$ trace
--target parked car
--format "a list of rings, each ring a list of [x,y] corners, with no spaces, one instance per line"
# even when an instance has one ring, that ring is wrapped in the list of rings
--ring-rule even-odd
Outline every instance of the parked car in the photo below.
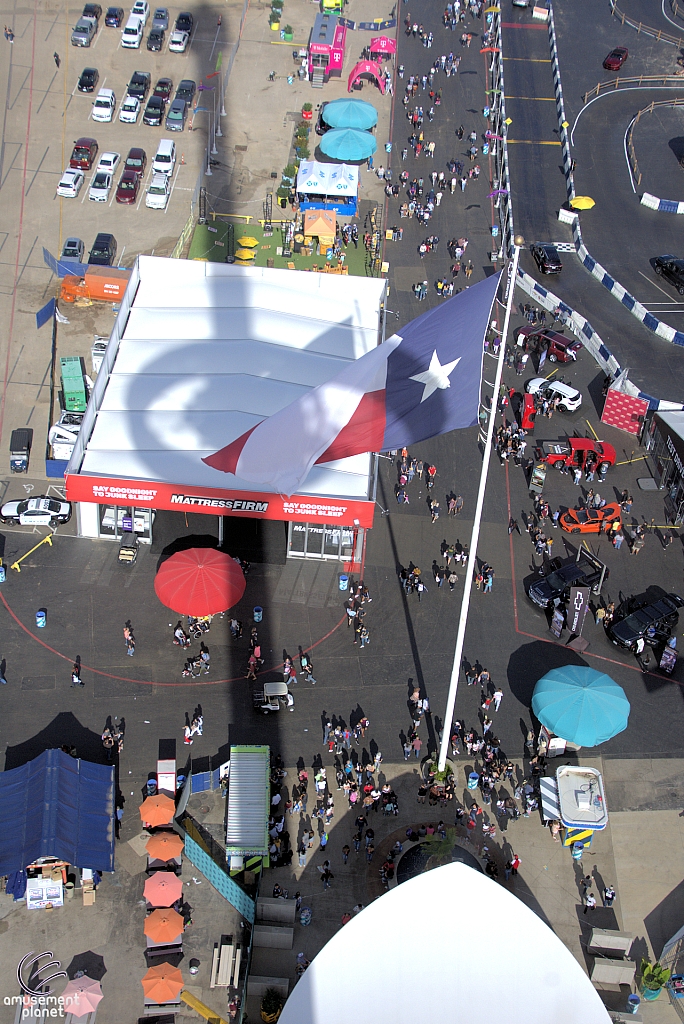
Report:
[[[99,202],[107,202],[112,184],[112,176],[109,172],[98,171],[94,176],[89,189],[89,200]]]
[[[93,120],[99,122],[111,122],[116,106],[116,97],[112,89],[99,89],[97,97],[93,105],[92,116]]]
[[[82,137],[75,141],[70,160],[70,167],[86,170],[90,169],[94,161],[98,151],[98,145],[96,140],[88,137]]]
[[[144,175],[147,161],[146,154],[144,150],[138,147],[134,147],[130,149],[125,162],[125,169],[135,171],[140,178]]]
[[[625,47],[616,47],[606,57],[603,62],[603,68],[607,70],[616,71],[622,67],[628,57],[629,53],[628,49]]]
[[[61,262],[83,263],[85,250],[84,243],[79,237],[70,237],[65,240],[60,257]]]
[[[160,78],[156,84],[153,92],[153,96],[162,97],[166,102],[169,98],[173,89],[173,81],[168,78]]]
[[[176,31],[183,31],[191,34],[193,30],[193,15],[189,12],[181,12],[176,19],[175,25],[174,27]]]
[[[574,412],[582,405],[582,396],[580,392],[559,378],[548,379],[537,377],[529,381],[525,386],[526,393],[533,395],[540,395],[549,400],[560,399],[558,409],[564,412]]]
[[[516,338],[521,337],[538,337],[547,343],[547,357],[550,362],[564,362],[576,361],[577,354],[582,348],[581,342],[550,329],[540,329],[529,326],[518,328],[515,334]]]
[[[600,509],[587,509],[583,508],[569,509],[561,515],[559,520],[561,528],[565,531],[573,534],[582,533],[598,533],[607,532],[614,523],[622,524],[621,515],[621,507],[619,503],[608,503]]]
[[[0,509],[0,520],[4,523],[12,523],[22,525],[48,525],[53,527],[59,524],[67,523],[71,519],[72,509],[71,502],[61,501],[43,495],[27,499],[5,502]]]
[[[613,617],[605,627],[607,637],[617,646],[630,650],[636,650],[640,639],[651,646],[655,646],[672,635],[678,624],[679,616],[678,609],[684,605],[684,600],[675,593],[666,593],[660,586],[650,586],[642,593],[628,598],[620,603],[616,609]]]
[[[129,15],[121,37],[121,45],[125,48],[139,48],[142,41],[144,29],[144,23],[142,19],[136,15]]]
[[[157,7],[154,12],[151,26],[160,28],[164,31],[168,30],[169,20],[169,13],[167,8],[163,7]]]
[[[148,188],[145,203],[146,207],[154,209],[165,209],[167,205],[171,187],[171,175],[167,175],[163,173],[155,173]]]
[[[174,31],[171,35],[168,48],[170,52],[181,53],[185,53],[190,37],[189,33],[180,31]]]
[[[147,46],[148,51],[158,52],[162,50],[164,44],[165,34],[164,30],[158,27],[153,27],[148,35]]]
[[[176,152],[175,142],[171,139],[162,139],[160,142],[152,164],[152,169],[154,173],[163,173],[168,175],[172,174],[175,166]]]
[[[315,132],[318,136],[322,136],[331,128],[324,120],[324,112],[327,105],[327,100],[321,103],[318,116],[315,127]]]
[[[134,71],[127,88],[128,94],[136,97],[142,102],[145,98],[150,88],[151,80],[151,75],[147,72]]]
[[[57,195],[67,198],[75,198],[77,197],[84,182],[85,176],[82,170],[77,168],[65,170],[59,182],[57,189]]]
[[[673,284],[680,295],[684,295],[684,260],[677,258],[672,255],[664,255],[655,258],[653,265],[656,275],[664,277],[669,283]]]
[[[549,466],[583,467],[589,454],[595,455],[599,472],[603,472],[603,466],[609,467],[615,464],[616,454],[614,447],[606,442],[602,442],[587,438],[573,436],[555,441],[541,441],[535,449],[535,457],[537,461],[546,462]]]
[[[136,123],[137,121],[141,106],[140,100],[135,96],[128,94],[121,105],[119,115],[119,120],[124,123]]]
[[[113,265],[117,250],[117,241],[111,233],[102,232],[97,234],[95,241],[89,255],[88,263],[91,265]]]
[[[120,159],[120,154],[113,152],[106,152],[101,155],[97,167],[97,171],[107,171],[113,174],[115,171]]]
[[[531,253],[536,263],[539,270],[542,274],[553,274],[562,272],[562,264],[556,247],[550,244],[536,244],[531,246]]]
[[[159,96],[153,95],[148,101],[143,116],[143,123],[150,126],[159,126],[164,118],[166,105],[165,100]]]
[[[552,559],[547,572],[543,567],[523,581],[524,588],[530,600],[539,607],[544,609],[552,607],[555,600],[568,600],[571,586],[589,586],[593,592],[598,592],[605,566],[589,552],[580,549],[578,558],[572,558],[565,561],[559,557]],[[608,578],[610,572],[605,568],[604,580]]]
[[[168,131],[183,131],[187,114],[187,104],[185,100],[176,98],[172,101],[167,112],[165,120],[165,129]]]
[[[93,3],[86,3],[80,16],[90,18],[98,22],[102,14],[102,8],[99,4]]]
[[[95,68],[86,67],[82,72],[78,80],[77,88],[79,92],[86,93],[93,93],[99,80],[99,71]]]
[[[123,22],[124,12],[123,8],[117,7],[108,7],[105,16],[105,25],[108,27],[114,27],[119,28]]]
[[[149,16],[150,9],[147,0],[136,0],[131,10],[131,14],[140,17],[145,24]]]
[[[191,106],[196,90],[196,83],[192,80],[186,80],[181,80],[176,91],[175,98],[178,99],[184,99]]]
[[[122,204],[131,205],[136,202],[141,179],[135,170],[124,170],[119,182],[116,192],[116,202]]]
[[[86,18],[80,17],[72,32],[71,37],[71,42],[72,46],[89,47],[97,31],[97,22],[90,18]]]

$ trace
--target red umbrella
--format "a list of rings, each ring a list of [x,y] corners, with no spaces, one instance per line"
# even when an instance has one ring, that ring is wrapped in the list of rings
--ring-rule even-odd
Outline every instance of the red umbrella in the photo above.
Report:
[[[229,609],[238,603],[244,592],[246,584],[242,569],[229,554],[210,548],[192,548],[175,553],[163,563],[157,573],[154,585],[156,594],[163,604],[180,614],[198,616],[215,614]]]

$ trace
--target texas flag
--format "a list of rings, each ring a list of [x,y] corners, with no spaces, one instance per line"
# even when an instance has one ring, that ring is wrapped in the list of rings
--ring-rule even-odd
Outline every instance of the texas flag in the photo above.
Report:
[[[315,463],[327,463],[362,453],[394,450],[456,429],[469,427],[477,421],[484,340],[500,278],[499,273],[467,289],[409,323],[406,328],[346,367],[343,371],[263,421],[214,454],[202,460],[208,466],[277,493],[292,495],[298,491]]]

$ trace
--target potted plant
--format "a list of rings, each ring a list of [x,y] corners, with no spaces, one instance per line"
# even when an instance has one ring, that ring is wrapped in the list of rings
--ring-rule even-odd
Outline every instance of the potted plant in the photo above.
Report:
[[[290,188],[282,185],[277,189],[277,196],[278,202],[281,208],[284,209],[287,207],[287,203],[290,193]]]
[[[269,16],[270,26],[272,31],[278,31],[280,27],[280,14],[274,10],[272,10]]]
[[[274,1024],[278,1019],[282,1011],[283,1005],[283,999],[279,992],[273,988],[267,988],[262,998],[260,1011],[262,1020],[268,1024]]]
[[[286,25],[283,31],[283,37],[286,42],[293,42],[293,31],[292,26]]]
[[[305,142],[300,143],[302,144],[296,146],[296,152],[300,160],[307,160],[309,156],[309,151],[308,147]]]
[[[453,775],[453,767],[446,761],[444,770],[440,771],[437,762],[430,761],[426,761],[423,767],[423,773],[426,780],[429,779],[431,783],[442,783],[446,781],[450,775]]]
[[[313,108],[311,103],[305,103],[302,108],[301,113],[303,121],[311,121],[313,117]]]
[[[641,972],[640,989],[646,1001],[652,1001],[658,998],[661,990],[669,980],[671,972],[670,970],[662,967],[658,961],[651,963],[648,958],[643,958],[641,964]]]
[[[294,164],[289,163],[282,171],[282,177],[284,182],[292,183],[294,180],[297,173],[297,169]]]

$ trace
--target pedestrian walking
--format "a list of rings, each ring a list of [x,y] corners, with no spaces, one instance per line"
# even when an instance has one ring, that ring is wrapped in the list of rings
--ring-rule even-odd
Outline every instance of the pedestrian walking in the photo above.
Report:
[[[330,870],[326,868],[321,875],[324,890],[331,888],[330,881],[335,877]]]
[[[319,847],[321,851],[325,851],[329,838],[328,833],[324,831],[320,837],[320,843]]]
[[[408,761],[411,755],[412,749],[412,742],[408,740],[403,744],[404,760]]]
[[[58,70],[60,68],[61,60],[59,55],[56,51],[53,53],[53,57],[55,64]]]
[[[494,692],[492,697],[494,705],[494,711],[498,713],[503,695],[503,690],[499,687],[497,687]]]
[[[585,901],[585,905],[583,913],[586,915],[588,910],[594,910],[596,907],[596,899],[593,893],[591,891],[586,897]]]
[[[199,658],[200,656],[201,667],[203,674],[208,675],[210,670],[210,654],[208,649],[202,641]]]
[[[80,662],[75,662],[72,669],[71,680],[71,687],[83,687],[84,684],[81,678],[80,671]]]
[[[608,884],[604,889],[602,894],[603,902],[603,906],[608,908],[612,907],[616,894],[614,887]]]
[[[419,758],[422,745],[422,741],[418,735],[413,740],[412,745],[413,751],[417,760]]]
[[[348,844],[345,844],[342,849],[342,853],[343,863],[347,864],[350,852],[350,848]]]
[[[133,657],[135,652],[136,641],[132,633],[128,637],[126,643],[127,655]]]

